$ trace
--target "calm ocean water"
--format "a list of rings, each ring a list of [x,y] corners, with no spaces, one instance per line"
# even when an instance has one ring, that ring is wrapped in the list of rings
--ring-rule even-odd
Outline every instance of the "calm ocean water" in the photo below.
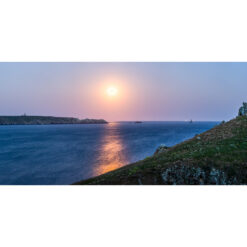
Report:
[[[171,146],[194,136],[215,126],[218,122],[195,122],[191,124],[187,122],[143,122],[142,124],[126,123],[110,123],[106,125],[57,125],[23,126],[0,126],[0,184],[36,184],[43,185],[70,184],[77,181],[101,174],[152,155],[160,144]]]

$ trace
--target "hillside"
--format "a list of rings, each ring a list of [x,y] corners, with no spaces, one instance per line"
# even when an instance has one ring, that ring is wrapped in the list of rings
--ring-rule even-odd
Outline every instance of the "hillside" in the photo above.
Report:
[[[60,117],[42,116],[28,116],[24,115],[22,116],[0,116],[0,125],[40,125],[59,124],[103,124],[108,123],[104,120],[102,119],[96,120],[98,119],[85,119],[81,120],[76,118]]]
[[[240,116],[230,121],[219,125],[210,130],[198,135],[191,139],[169,148],[160,148],[154,155],[143,160],[126,166],[103,175],[76,183],[78,185],[82,184],[109,185],[130,185],[171,184],[183,185],[204,184],[223,184],[247,184],[247,116]]]

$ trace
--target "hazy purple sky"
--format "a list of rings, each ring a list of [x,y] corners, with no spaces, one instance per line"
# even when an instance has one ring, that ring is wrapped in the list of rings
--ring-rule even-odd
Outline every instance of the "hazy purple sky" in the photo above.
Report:
[[[24,113],[31,115],[69,116],[83,118],[103,118],[109,121],[138,120],[227,120],[236,116],[239,107],[243,101],[247,101],[247,63],[0,63],[0,115],[20,115]],[[105,91],[110,85],[118,88],[118,95],[111,98],[106,95]]]

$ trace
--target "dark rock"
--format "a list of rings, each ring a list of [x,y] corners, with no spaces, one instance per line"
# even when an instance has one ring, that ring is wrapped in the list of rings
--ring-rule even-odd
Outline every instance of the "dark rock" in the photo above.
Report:
[[[155,155],[162,153],[163,153],[169,150],[169,147],[165,146],[167,145],[161,144],[156,150],[154,154]]]
[[[223,171],[212,167],[209,169],[183,164],[176,164],[164,170],[161,176],[164,184],[177,185],[185,185],[183,184],[192,185],[202,185],[206,184],[211,185],[220,185],[233,184],[237,184],[236,179],[236,177],[228,177],[226,173]]]
[[[240,107],[239,110],[238,116],[247,116],[247,103],[245,102],[243,102],[243,106]]]

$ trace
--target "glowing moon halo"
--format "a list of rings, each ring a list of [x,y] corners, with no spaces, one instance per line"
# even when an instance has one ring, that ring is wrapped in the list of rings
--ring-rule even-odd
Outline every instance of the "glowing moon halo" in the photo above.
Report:
[[[108,96],[113,96],[117,95],[118,91],[117,88],[113,87],[109,87],[106,91]]]

